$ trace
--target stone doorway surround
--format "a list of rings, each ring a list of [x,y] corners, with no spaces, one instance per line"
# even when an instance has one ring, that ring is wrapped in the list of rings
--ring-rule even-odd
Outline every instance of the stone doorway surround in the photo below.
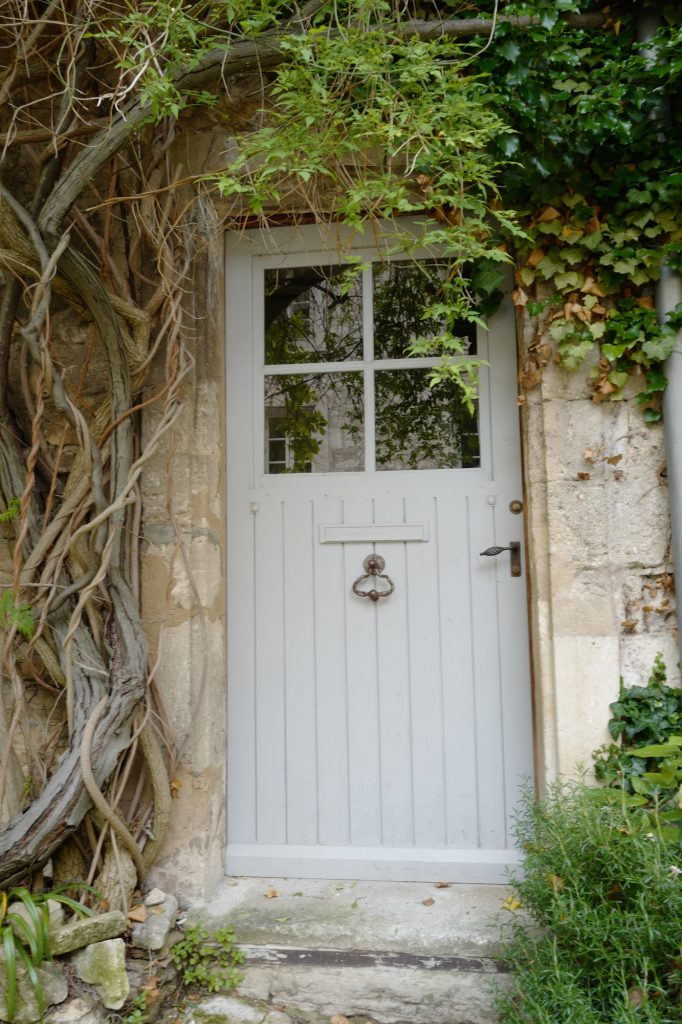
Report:
[[[577,763],[589,764],[592,750],[607,739],[608,704],[617,696],[620,675],[629,683],[644,682],[657,651],[662,651],[672,680],[678,679],[668,504],[662,426],[645,424],[635,400],[598,404],[590,401],[585,369],[568,375],[549,362],[539,385],[524,396],[521,404],[531,641],[538,785],[575,773]],[[158,650],[156,679],[181,751],[174,779],[174,813],[165,849],[149,881],[188,897],[205,898],[222,883],[225,836],[224,795],[225,687],[224,297],[223,241],[213,207],[207,201],[195,207],[196,256],[193,266],[193,287],[187,290],[187,330],[195,357],[194,377],[186,383],[186,407],[173,435],[147,470],[142,484],[144,504],[142,574],[143,612],[154,658]],[[538,347],[533,324],[520,314],[518,332],[521,367]],[[154,429],[155,406],[147,414],[146,430]],[[152,377],[148,385],[150,396],[157,385]]]

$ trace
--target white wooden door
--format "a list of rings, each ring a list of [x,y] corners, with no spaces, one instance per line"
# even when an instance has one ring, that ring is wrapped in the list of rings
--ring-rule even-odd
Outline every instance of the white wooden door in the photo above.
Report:
[[[228,709],[228,874],[499,882],[518,857],[509,836],[520,781],[533,773],[525,570],[513,577],[509,552],[485,558],[483,549],[523,541],[523,517],[509,507],[521,499],[513,308],[507,303],[472,343],[490,365],[482,372],[477,416],[467,415],[454,385],[428,389],[428,371],[438,360],[405,356],[406,343],[423,328],[419,306],[440,272],[436,263],[381,260],[369,241],[358,238],[352,251],[364,261],[361,272],[347,279],[348,252],[338,240],[310,227],[248,234],[227,244]],[[395,591],[374,601],[352,591],[366,556],[380,554]],[[388,590],[389,582],[373,576],[356,589]]]

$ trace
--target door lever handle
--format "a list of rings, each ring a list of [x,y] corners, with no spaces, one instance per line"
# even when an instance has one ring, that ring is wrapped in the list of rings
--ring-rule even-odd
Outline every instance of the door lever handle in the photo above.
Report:
[[[493,546],[486,549],[479,554],[485,556],[495,557],[505,551],[510,551],[510,567],[512,576],[517,577],[521,575],[521,560],[520,551],[521,547],[520,542],[511,541],[507,547],[498,546]]]

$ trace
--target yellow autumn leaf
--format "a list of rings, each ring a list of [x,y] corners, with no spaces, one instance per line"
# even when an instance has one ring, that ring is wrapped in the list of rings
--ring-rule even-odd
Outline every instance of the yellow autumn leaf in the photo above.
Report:
[[[505,898],[502,905],[503,909],[507,910],[511,912],[515,911],[519,909],[523,906],[521,902],[517,897],[512,894]]]
[[[561,216],[560,212],[556,208],[549,206],[545,208],[537,219],[540,222],[548,222],[556,219]]]

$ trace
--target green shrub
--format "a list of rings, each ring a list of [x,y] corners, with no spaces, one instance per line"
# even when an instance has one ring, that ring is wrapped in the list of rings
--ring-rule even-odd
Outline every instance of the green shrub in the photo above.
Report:
[[[499,1000],[500,1024],[679,1024],[682,1016],[682,862],[679,845],[669,842],[658,829],[647,830],[646,812],[614,799],[612,794],[576,783],[554,787],[539,804],[527,793],[516,820],[517,837],[525,856],[525,876],[512,884],[516,898],[535,920],[535,929],[514,921],[507,955],[515,974],[513,988]]]

